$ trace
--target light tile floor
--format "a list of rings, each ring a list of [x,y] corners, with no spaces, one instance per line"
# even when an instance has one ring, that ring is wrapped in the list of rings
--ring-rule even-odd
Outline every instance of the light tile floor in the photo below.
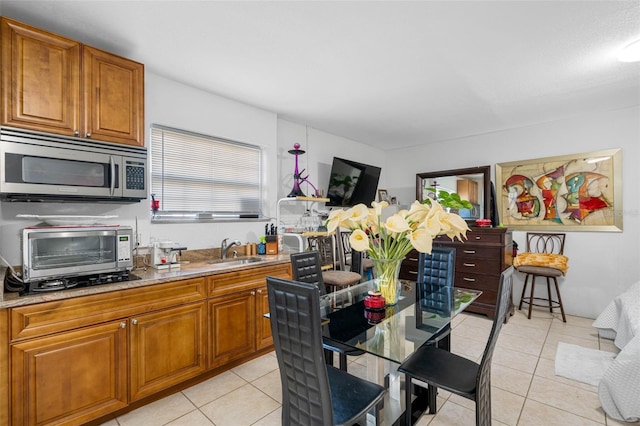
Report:
[[[554,360],[558,342],[565,342],[595,349],[618,352],[611,341],[599,338],[596,331],[591,325],[594,320],[567,315],[567,323],[563,323],[558,315],[536,310],[531,320],[517,309],[515,314],[503,328],[495,350],[492,368],[492,413],[494,426],[636,425],[640,424],[620,422],[610,418],[601,410],[596,387],[554,375]],[[276,356],[272,352],[183,391],[150,404],[106,423],[102,426],[182,426],[201,426],[280,425],[281,409],[281,388]],[[471,314],[463,314],[454,319],[452,335],[452,351],[477,361],[481,356],[492,322],[485,317]],[[473,402],[441,390],[438,396],[438,414],[432,415],[424,414],[417,423],[421,426],[475,425]],[[349,372],[358,375],[366,375],[366,358],[350,358]]]

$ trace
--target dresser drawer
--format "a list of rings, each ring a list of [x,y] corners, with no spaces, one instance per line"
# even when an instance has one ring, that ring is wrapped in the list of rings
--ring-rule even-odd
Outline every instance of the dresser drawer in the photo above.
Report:
[[[466,243],[471,243],[494,244],[500,244],[500,245],[504,244],[503,238],[505,234],[485,234],[487,233],[480,234],[476,233],[472,231],[472,232],[468,233]]]
[[[499,283],[499,276],[495,276],[478,274],[456,271],[455,276],[455,287],[474,289],[482,291],[489,290],[497,290]]]
[[[466,261],[472,261],[478,259],[495,259],[500,261],[502,254],[502,247],[489,247],[473,245],[462,245],[456,247],[456,259],[463,259]]]
[[[459,272],[488,275],[499,276],[501,273],[501,263],[499,259],[466,258],[458,257],[456,260],[456,271]]]

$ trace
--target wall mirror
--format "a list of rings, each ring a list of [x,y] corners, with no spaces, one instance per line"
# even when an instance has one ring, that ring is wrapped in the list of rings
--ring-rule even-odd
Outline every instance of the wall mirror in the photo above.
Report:
[[[441,190],[458,193],[462,199],[467,200],[474,206],[470,209],[459,209],[458,214],[466,220],[473,222],[477,219],[491,219],[491,189],[490,166],[479,166],[477,167],[421,173],[416,174],[416,199],[422,202],[427,197],[433,197],[433,192],[426,188],[435,188],[439,191]]]

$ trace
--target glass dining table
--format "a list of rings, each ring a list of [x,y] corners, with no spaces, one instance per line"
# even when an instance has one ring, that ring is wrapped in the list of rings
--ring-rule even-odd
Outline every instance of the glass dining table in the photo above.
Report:
[[[369,355],[361,365],[367,369],[366,379],[385,385],[388,389],[388,396],[383,412],[385,425],[401,424],[404,400],[401,396],[401,374],[397,372],[397,367],[418,348],[449,326],[453,318],[480,296],[480,291],[460,288],[434,286],[432,291],[415,291],[416,282],[404,281],[397,305],[376,309],[365,308],[365,298],[377,289],[375,279],[321,296],[321,314],[323,318],[323,333],[325,338],[360,350]],[[427,409],[426,391],[424,397],[419,397],[414,400],[412,411],[419,413]]]

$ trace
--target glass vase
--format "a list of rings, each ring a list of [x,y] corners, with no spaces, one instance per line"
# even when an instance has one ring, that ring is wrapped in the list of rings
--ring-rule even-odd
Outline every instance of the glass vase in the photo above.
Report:
[[[384,259],[371,258],[374,265],[374,275],[378,291],[380,291],[385,300],[386,305],[393,305],[397,304],[401,290],[401,284],[399,281],[399,274],[401,265],[405,257],[400,258]]]

